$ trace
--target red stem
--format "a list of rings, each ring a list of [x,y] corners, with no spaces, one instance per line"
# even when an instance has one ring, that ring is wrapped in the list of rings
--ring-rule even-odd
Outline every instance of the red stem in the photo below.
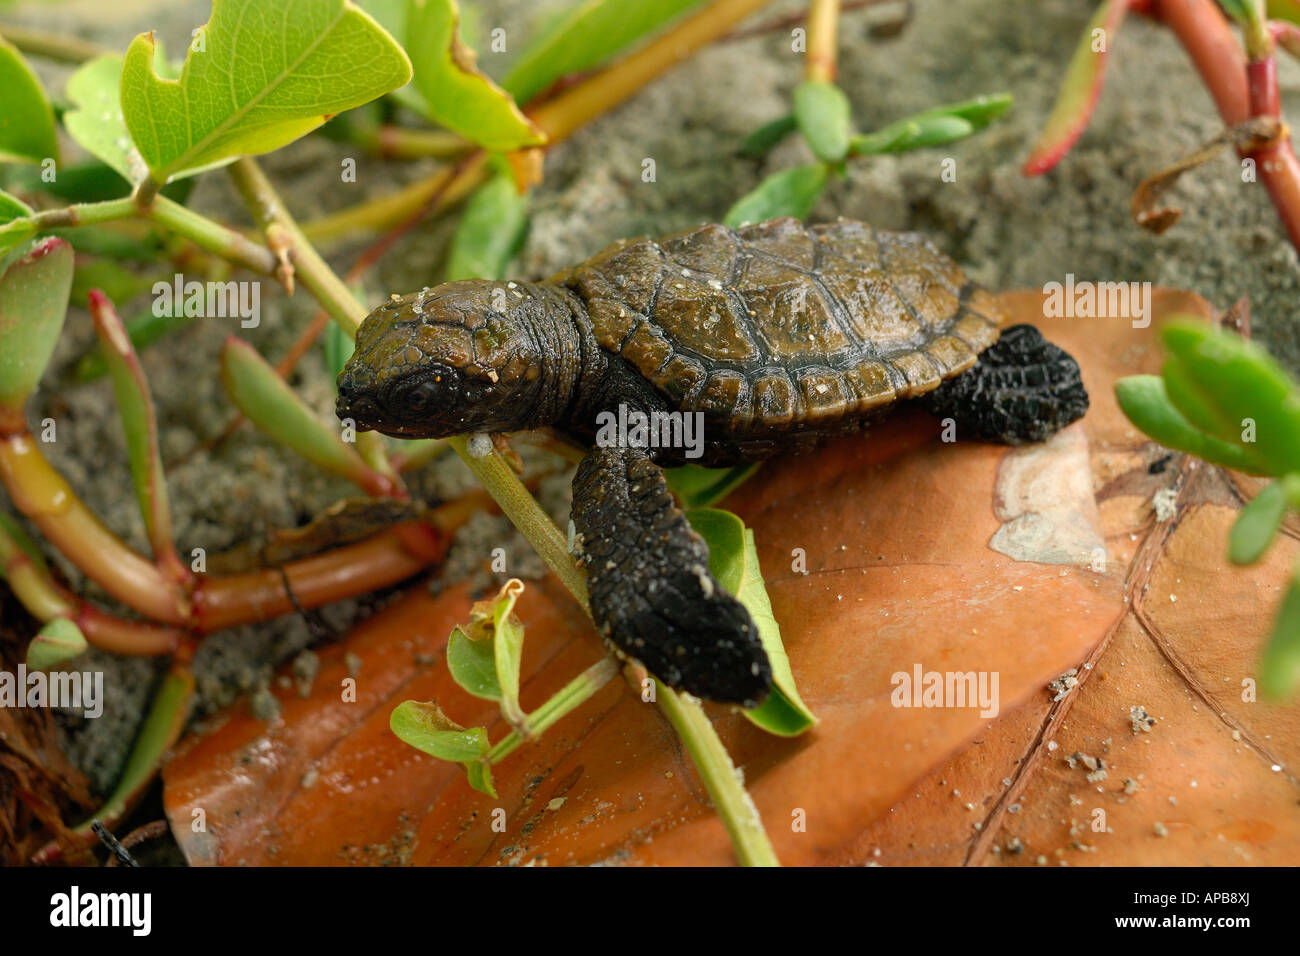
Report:
[[[1275,59],[1272,55],[1248,64],[1244,53],[1225,16],[1212,0],[1153,0],[1150,13],[1171,29],[1187,51],[1211,94],[1226,125],[1235,126],[1255,116],[1281,117]],[[1266,187],[1293,244],[1300,250],[1300,167],[1288,136],[1276,142],[1243,155],[1255,160],[1258,174]]]

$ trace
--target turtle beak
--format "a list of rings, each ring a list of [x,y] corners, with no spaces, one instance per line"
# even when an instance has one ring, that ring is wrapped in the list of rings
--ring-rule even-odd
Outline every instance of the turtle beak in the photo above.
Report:
[[[358,431],[369,431],[380,418],[380,410],[376,402],[359,387],[352,373],[345,370],[340,376],[338,383],[338,392],[336,402],[336,415],[339,420],[352,419]]]

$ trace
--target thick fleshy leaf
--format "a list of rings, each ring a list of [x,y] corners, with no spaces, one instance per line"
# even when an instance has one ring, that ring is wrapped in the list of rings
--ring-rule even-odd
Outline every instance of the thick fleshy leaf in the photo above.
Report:
[[[757,187],[734,204],[725,215],[723,223],[734,228],[747,223],[788,216],[803,219],[807,217],[821,196],[829,177],[829,170],[826,165],[818,163],[790,168],[770,175]]]
[[[503,80],[501,85],[521,103],[546,90],[555,81],[564,76],[594,68],[696,4],[701,0],[580,0],[530,44]]]
[[[428,117],[489,150],[508,151],[544,144],[546,136],[518,108],[513,99],[475,66],[475,53],[461,42],[458,32],[459,8],[455,0],[410,0],[407,17],[407,44],[414,66],[414,86],[422,95]]]
[[[774,618],[760,569],[752,531],[734,514],[720,509],[700,508],[687,512],[687,517],[695,531],[708,543],[710,571],[722,586],[736,597],[746,607],[758,628],[760,637],[773,671],[773,688],[766,701],[760,707],[743,710],[744,716],[761,729],[782,736],[796,736],[815,726],[817,719],[800,698],[781,637],[780,627]]]
[[[740,154],[752,158],[762,158],[799,127],[793,114],[789,114],[762,125],[743,140],[739,149]]]
[[[0,37],[0,88],[3,92],[3,108],[0,112],[0,162],[42,163],[46,159],[58,160],[58,146],[53,113],[49,100],[36,75],[15,47]]]
[[[446,281],[473,278],[497,279],[501,277],[521,246],[527,230],[529,197],[517,190],[512,176],[507,173],[498,173],[471,195],[459,219],[448,255]]]
[[[323,468],[373,492],[377,476],[365,464],[356,450],[342,440],[336,429],[326,426],[308,409],[268,363],[247,343],[232,337],[227,339],[221,355],[222,378],[228,392],[244,415],[274,440]]]
[[[171,519],[167,487],[159,448],[156,419],[147,381],[122,320],[103,293],[96,289],[89,293],[90,309],[100,344],[100,351],[112,379],[120,418],[124,431],[129,463],[138,504],[156,557],[176,561],[171,538]]]
[[[1002,93],[982,96],[929,110],[894,122],[878,130],[853,137],[850,144],[850,152],[854,155],[893,153],[942,144],[966,137],[984,128],[1007,112],[1013,101],[1010,94]]]
[[[1161,328],[1161,341],[1188,372],[1181,380],[1198,395],[1199,400],[1232,435],[1232,428],[1246,453],[1263,465],[1264,472],[1277,475],[1300,471],[1300,390],[1278,363],[1259,346],[1205,323],[1174,319]]]
[[[148,176],[149,168],[132,142],[123,113],[121,97],[121,84],[124,60],[123,56],[112,54],[98,57],[81,66],[67,81],[66,94],[74,106],[64,114],[63,123],[69,134],[84,149],[114,170],[130,184],[137,184]]]
[[[1276,620],[1270,641],[1265,651],[1260,667],[1260,687],[1266,696],[1277,701],[1286,700],[1300,690],[1300,571],[1296,572],[1288,587]]]
[[[71,620],[64,618],[57,618],[46,623],[28,645],[26,659],[28,668],[34,670],[47,670],[56,668],[84,652],[88,648],[88,643],[78,626]]]
[[[92,821],[98,820],[111,829],[123,820],[153,781],[173,745],[177,742],[186,725],[194,690],[194,679],[190,671],[182,665],[173,665],[172,669],[162,680],[135,740],[120,778],[105,802],[94,814],[72,829],[73,833],[87,844],[97,841],[91,828]],[[48,845],[35,862],[47,862],[59,853],[57,846]]]
[[[1229,540],[1229,559],[1233,564],[1242,565],[1254,564],[1262,557],[1272,543],[1286,513],[1288,503],[1282,482],[1278,481],[1267,486],[1251,501],[1242,510],[1232,529]]]
[[[817,158],[828,163],[838,163],[847,155],[851,131],[851,109],[847,96],[833,83],[809,80],[798,83],[793,94],[793,111],[797,125],[809,147]]]
[[[53,237],[37,240],[12,262],[0,278],[0,407],[18,407],[36,387],[48,364],[62,329],[74,270],[73,249],[66,241]]]
[[[329,116],[365,103],[405,84],[411,77],[411,65],[402,49],[370,17],[347,0],[286,0],[272,8],[255,0],[214,0],[212,18],[203,30],[204,52],[190,50],[178,80],[161,79],[154,69],[154,35],[138,35],[127,51],[121,82],[122,107],[128,129],[155,182],[227,162],[240,155],[270,152],[319,127]]]
[[[1129,0],[1104,0],[1091,18],[1073,55],[1055,105],[1023,168],[1025,175],[1038,175],[1052,168],[1072,147],[1089,123],[1102,90],[1109,56],[1117,33],[1130,5]]]
[[[1258,465],[1239,447],[1205,434],[1187,421],[1169,399],[1164,382],[1159,376],[1144,375],[1125,378],[1115,383],[1114,391],[1121,408],[1133,423],[1145,433],[1167,447],[1191,454],[1213,463],[1254,473],[1261,473]]]

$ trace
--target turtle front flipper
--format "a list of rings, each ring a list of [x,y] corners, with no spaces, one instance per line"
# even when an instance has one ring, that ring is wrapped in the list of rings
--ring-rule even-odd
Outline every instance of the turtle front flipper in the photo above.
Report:
[[[1090,402],[1076,361],[1062,349],[1046,340],[1034,326],[1021,324],[1005,329],[996,343],[982,353],[974,366],[918,400],[935,417],[953,419],[957,426],[957,437],[1016,445],[1045,440],[1086,413]]]
[[[601,634],[627,656],[640,661],[665,684],[702,698],[755,706],[767,696],[772,678],[770,664],[750,614],[737,599],[725,591],[708,570],[708,546],[689,524],[668,490],[662,470],[639,450],[597,447],[581,462],[573,482],[572,519],[580,538],[579,552],[586,567],[592,614]]]

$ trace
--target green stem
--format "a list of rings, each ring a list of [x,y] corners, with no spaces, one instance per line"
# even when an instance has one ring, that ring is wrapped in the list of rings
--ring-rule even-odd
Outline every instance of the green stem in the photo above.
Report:
[[[0,35],[22,52],[66,63],[81,63],[114,50],[81,39],[16,25],[7,24],[0,27]]]
[[[61,228],[94,225],[137,217],[151,219],[193,242],[201,248],[261,274],[268,275],[274,272],[278,261],[270,250],[249,240],[241,234],[162,196],[157,196],[149,207],[141,208],[133,197],[94,203],[76,204],[36,213],[31,219],[39,232]]]
[[[162,196],[157,196],[146,214],[153,220],[184,236],[205,250],[260,274],[270,275],[275,272],[277,261],[273,253],[264,246],[251,241],[243,235]]]
[[[757,810],[740,780],[729,755],[699,704],[691,703],[665,686],[655,678],[656,692],[661,708],[685,745],[712,801],[727,830],[740,863],[744,866],[780,866],[779,861],[764,830]]]
[[[584,609],[589,608],[585,575],[578,569],[569,553],[565,537],[501,456],[494,451],[479,458],[469,453],[467,436],[455,436],[446,440],[497,502],[503,512],[530,543],[550,569],[573,595]]]
[[[323,308],[345,331],[353,336],[368,312],[314,248],[287,210],[271,183],[253,159],[244,156],[229,167],[231,177],[253,215],[268,237],[268,244],[274,249],[278,242],[274,238],[278,230],[284,239],[284,244],[291,254],[295,272]]]
[[[656,680],[656,698],[686,747],[731,838],[738,860],[745,866],[780,865],[764,831],[760,815],[741,782],[725,748],[699,703],[680,696]],[[557,527],[496,451],[478,458],[469,454],[466,436],[448,438],[448,442],[498,503],[499,507],[590,615],[585,576],[576,566]],[[513,733],[496,746],[501,747],[511,740]],[[529,725],[535,734],[539,732],[529,717]]]
[[[528,737],[514,729],[493,747],[485,758],[493,765],[503,759],[528,740],[537,738],[558,721],[586,701],[618,674],[618,663],[611,657],[607,656],[580,674],[535,710],[526,716],[525,723],[529,731]]]

